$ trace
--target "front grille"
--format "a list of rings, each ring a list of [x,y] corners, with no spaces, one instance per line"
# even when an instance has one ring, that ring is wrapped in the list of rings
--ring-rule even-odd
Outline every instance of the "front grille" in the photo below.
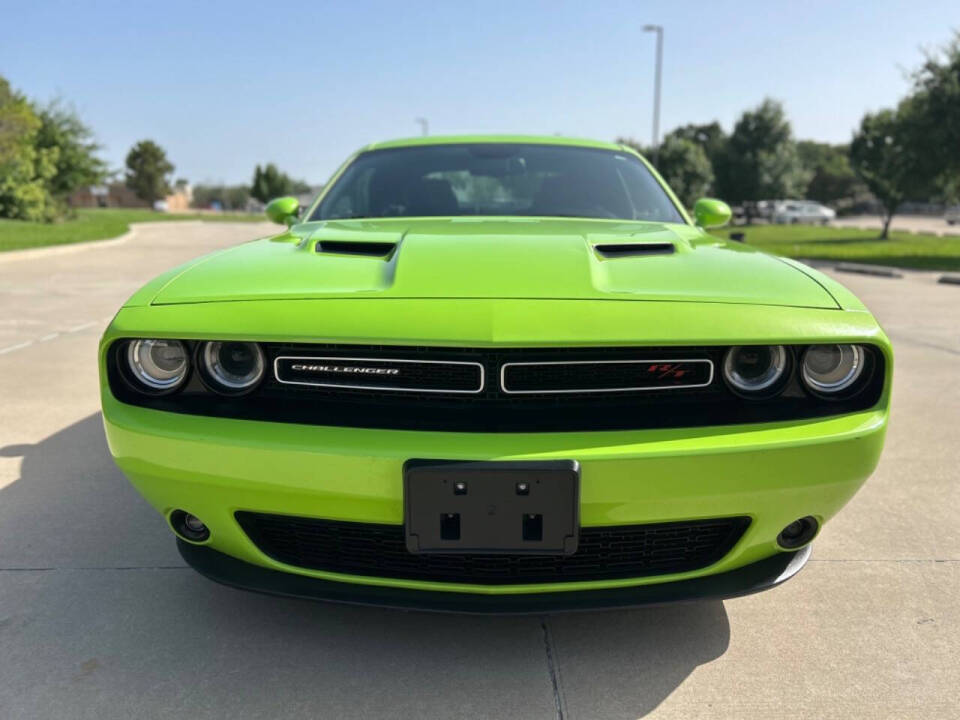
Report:
[[[107,369],[112,392],[123,402],[169,412],[275,422],[362,428],[491,433],[629,430],[711,426],[782,421],[843,414],[873,407],[881,396],[884,378],[882,354],[869,349],[862,390],[856,395],[835,400],[820,399],[806,391],[795,373],[802,347],[790,347],[791,378],[778,397],[770,400],[745,399],[732,393],[720,376],[725,346],[664,347],[482,348],[284,343],[261,343],[270,369],[258,387],[246,395],[230,397],[215,394],[206,387],[196,370],[178,392],[158,396],[141,393],[124,378],[125,339],[112,344]],[[417,372],[390,374],[293,369],[292,364],[326,365],[344,368],[399,369],[401,363]],[[185,341],[197,367],[200,343]],[[638,368],[646,375],[664,375],[654,381],[638,380]]]
[[[651,359],[646,360],[596,361],[566,361],[507,363],[501,369],[501,386],[504,392],[516,394],[641,391],[707,387],[713,379],[713,362],[708,359]]]
[[[237,511],[236,518],[249,537],[262,552],[281,563],[301,568],[364,576],[483,585],[570,582],[630,578],[686,572],[704,568],[725,556],[742,536],[750,521],[748,517],[740,517],[628,526],[581,528],[577,552],[570,556],[413,554],[406,549],[403,526],[346,522]]]
[[[281,384],[347,389],[442,393],[476,393],[482,391],[484,384],[484,369],[482,364],[475,362],[465,362],[359,357],[325,356],[291,356],[281,355],[274,360],[274,377]]]

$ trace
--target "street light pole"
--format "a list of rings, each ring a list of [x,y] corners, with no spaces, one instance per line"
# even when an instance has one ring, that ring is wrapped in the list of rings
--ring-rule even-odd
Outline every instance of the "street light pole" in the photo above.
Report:
[[[429,133],[429,127],[428,120],[422,117],[418,117],[414,119],[421,127],[422,135],[426,137]]]
[[[662,59],[664,30],[662,26],[656,25],[645,25],[642,29],[646,32],[655,32],[657,36],[656,46],[655,82],[654,97],[652,163],[656,165],[658,156],[659,146],[659,134],[661,91]]]

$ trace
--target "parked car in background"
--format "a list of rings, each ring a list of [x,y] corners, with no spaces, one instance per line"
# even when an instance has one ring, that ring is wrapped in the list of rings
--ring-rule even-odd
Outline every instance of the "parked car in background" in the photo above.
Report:
[[[799,223],[810,224],[826,224],[836,217],[835,211],[815,201],[785,201],[775,205],[771,218],[775,224],[795,224]]]
[[[944,218],[949,225],[960,224],[960,205],[955,205],[947,208],[945,212]]]

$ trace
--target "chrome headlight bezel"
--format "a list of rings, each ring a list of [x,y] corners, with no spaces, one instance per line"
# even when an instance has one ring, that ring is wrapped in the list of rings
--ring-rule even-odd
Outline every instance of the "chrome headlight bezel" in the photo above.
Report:
[[[765,346],[732,346],[725,352],[722,365],[722,377],[730,390],[740,396],[752,399],[774,397],[790,379],[791,373],[792,355],[784,345],[767,345]],[[735,369],[735,359],[740,352],[762,349],[770,352],[770,362],[768,370],[757,381],[751,382]]]
[[[805,388],[816,396],[830,399],[847,396],[852,392],[856,392],[867,362],[866,351],[862,345],[854,344],[838,344],[811,345],[805,349],[800,361],[800,376]],[[811,367],[810,359],[812,353],[826,348],[835,348],[839,350],[841,364],[838,369],[846,367],[837,380],[827,380],[817,377],[817,371]]]
[[[188,379],[191,365],[190,354],[183,341],[157,338],[140,338],[129,341],[124,354],[126,366],[126,373],[132,383],[139,391],[147,394],[160,395],[172,393],[179,389]],[[176,370],[161,368],[151,354],[152,350],[160,346],[167,346],[178,349],[182,356],[182,360]]]
[[[197,348],[197,363],[202,381],[210,390],[223,395],[243,395],[253,391],[261,382],[266,374],[266,359],[264,351],[258,343],[247,341],[205,341]],[[223,364],[220,354],[224,347],[232,344],[241,345],[252,352],[253,364],[249,372],[242,375],[233,372]]]

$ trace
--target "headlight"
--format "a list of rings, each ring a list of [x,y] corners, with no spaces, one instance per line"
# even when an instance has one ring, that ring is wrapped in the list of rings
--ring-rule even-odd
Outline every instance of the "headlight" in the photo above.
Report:
[[[216,390],[227,394],[244,392],[254,387],[264,375],[265,362],[262,350],[256,343],[246,342],[223,342],[216,341],[205,343],[202,350],[202,363],[206,378]]]
[[[724,361],[723,372],[726,382],[737,392],[754,395],[772,392],[785,377],[788,364],[788,355],[784,346],[736,346],[728,350]]]
[[[128,365],[135,380],[153,391],[169,391],[179,386],[187,377],[189,363],[187,350],[182,342],[175,340],[141,339],[130,342],[127,352]]]
[[[864,365],[864,349],[857,345],[814,345],[807,349],[803,357],[801,375],[808,388],[817,393],[828,394],[838,393],[851,387],[858,379],[862,373]]]

